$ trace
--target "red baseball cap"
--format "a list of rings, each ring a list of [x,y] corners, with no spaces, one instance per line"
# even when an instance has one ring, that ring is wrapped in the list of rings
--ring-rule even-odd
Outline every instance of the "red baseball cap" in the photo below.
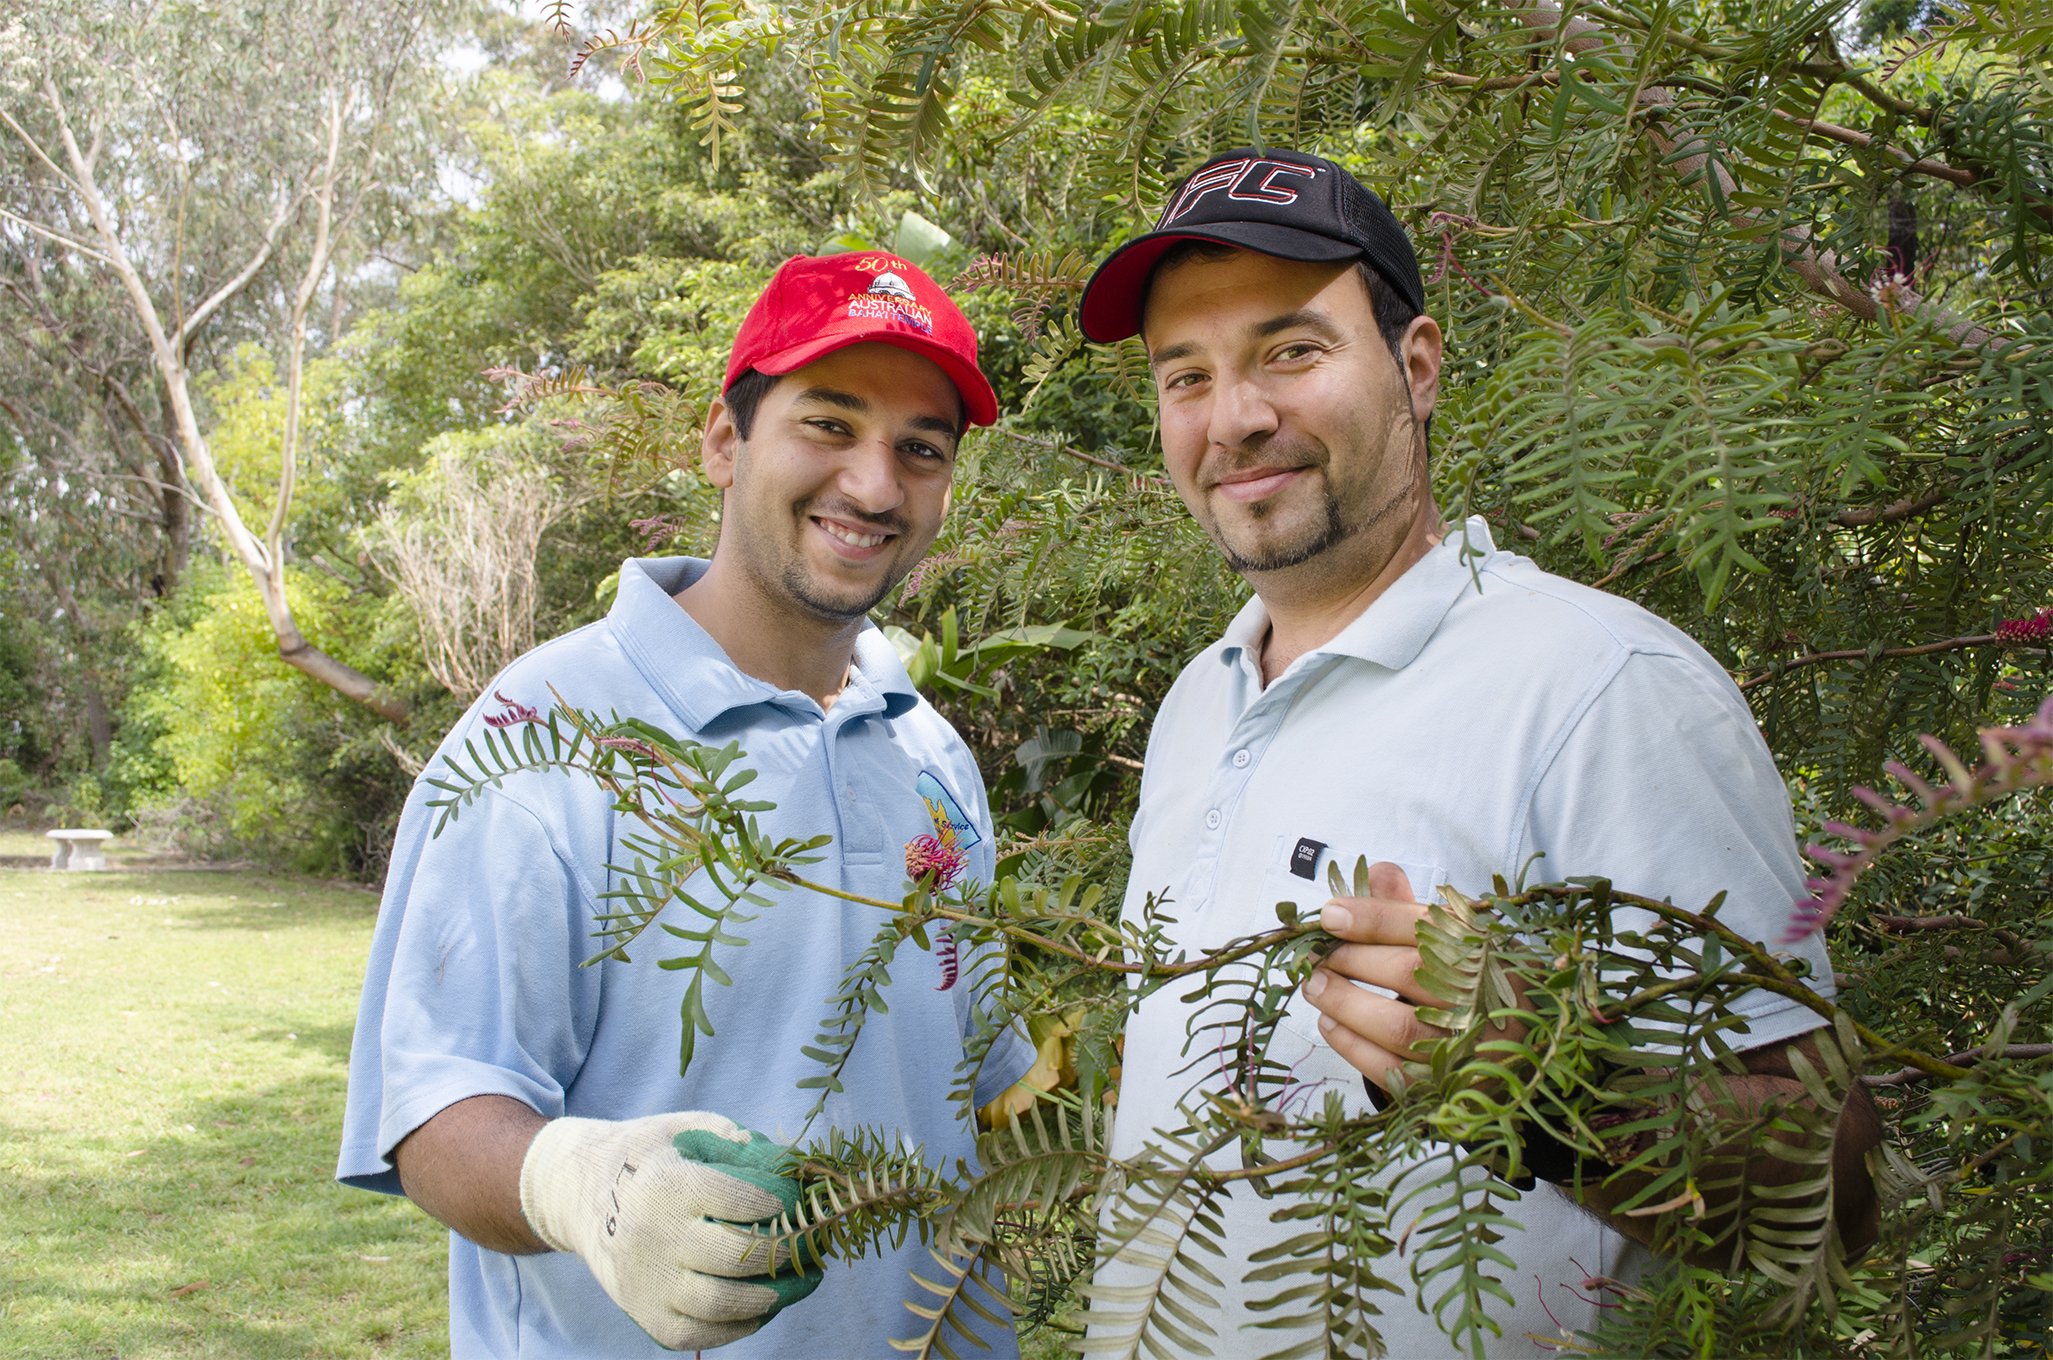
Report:
[[[989,426],[997,417],[997,400],[990,384],[978,368],[976,332],[962,312],[929,276],[899,256],[874,250],[818,257],[794,256],[781,265],[740,326],[730,354],[723,390],[750,368],[771,375],[784,375],[842,347],[865,342],[886,343],[935,361],[958,389],[969,423]]]

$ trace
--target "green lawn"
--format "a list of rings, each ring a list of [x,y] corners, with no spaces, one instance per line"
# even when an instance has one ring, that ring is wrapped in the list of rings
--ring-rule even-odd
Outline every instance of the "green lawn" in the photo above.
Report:
[[[332,1181],[351,1029],[377,898],[365,891],[254,871],[175,871],[144,866],[97,875],[0,868],[0,1357],[423,1357],[448,1353],[444,1232],[404,1201],[341,1188]],[[0,865],[48,855],[40,835],[0,833]]]

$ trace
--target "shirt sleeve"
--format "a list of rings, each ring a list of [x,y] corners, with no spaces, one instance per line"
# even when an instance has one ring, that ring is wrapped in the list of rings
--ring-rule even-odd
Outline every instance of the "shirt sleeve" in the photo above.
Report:
[[[1743,936],[1811,963],[1810,985],[1829,999],[1833,977],[1820,935],[1813,934],[1794,947],[1780,943],[1805,884],[1787,791],[1745,701],[1709,658],[1635,652],[1598,687],[1541,770],[1511,863],[1522,866],[1537,851],[1545,854],[1525,875],[1530,882],[1560,881],[1574,876],[1605,876],[1619,889],[1699,911],[1720,891],[1727,895],[1718,917]],[[1742,1045],[1756,1047],[1804,1033],[1822,1023],[1814,1013],[1772,993],[1756,991],[1740,997],[1734,1007],[1750,1024]],[[1647,912],[1621,908],[1613,918],[1623,928],[1640,929],[1651,922]]]
[[[551,1118],[564,1114],[564,1092],[585,1059],[595,1022],[601,969],[579,969],[596,895],[547,824],[502,790],[489,790],[434,836],[423,788],[417,787],[404,816],[368,966],[353,1047],[339,1180],[364,1188],[400,1193],[390,1153],[405,1136],[456,1101],[479,1095],[511,1096]]]

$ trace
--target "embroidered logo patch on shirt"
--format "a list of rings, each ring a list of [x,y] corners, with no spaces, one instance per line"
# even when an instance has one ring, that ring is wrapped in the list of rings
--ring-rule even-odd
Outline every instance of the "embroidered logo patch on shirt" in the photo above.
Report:
[[[944,845],[952,845],[965,850],[981,842],[982,837],[954,797],[933,773],[922,770],[916,782],[916,790],[925,803],[934,826],[936,838]]]

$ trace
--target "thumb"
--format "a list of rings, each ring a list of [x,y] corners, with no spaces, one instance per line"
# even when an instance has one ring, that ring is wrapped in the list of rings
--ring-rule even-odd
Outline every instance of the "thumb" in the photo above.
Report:
[[[1404,870],[1394,862],[1380,861],[1370,866],[1368,873],[1370,896],[1406,902],[1417,902],[1414,888]]]

